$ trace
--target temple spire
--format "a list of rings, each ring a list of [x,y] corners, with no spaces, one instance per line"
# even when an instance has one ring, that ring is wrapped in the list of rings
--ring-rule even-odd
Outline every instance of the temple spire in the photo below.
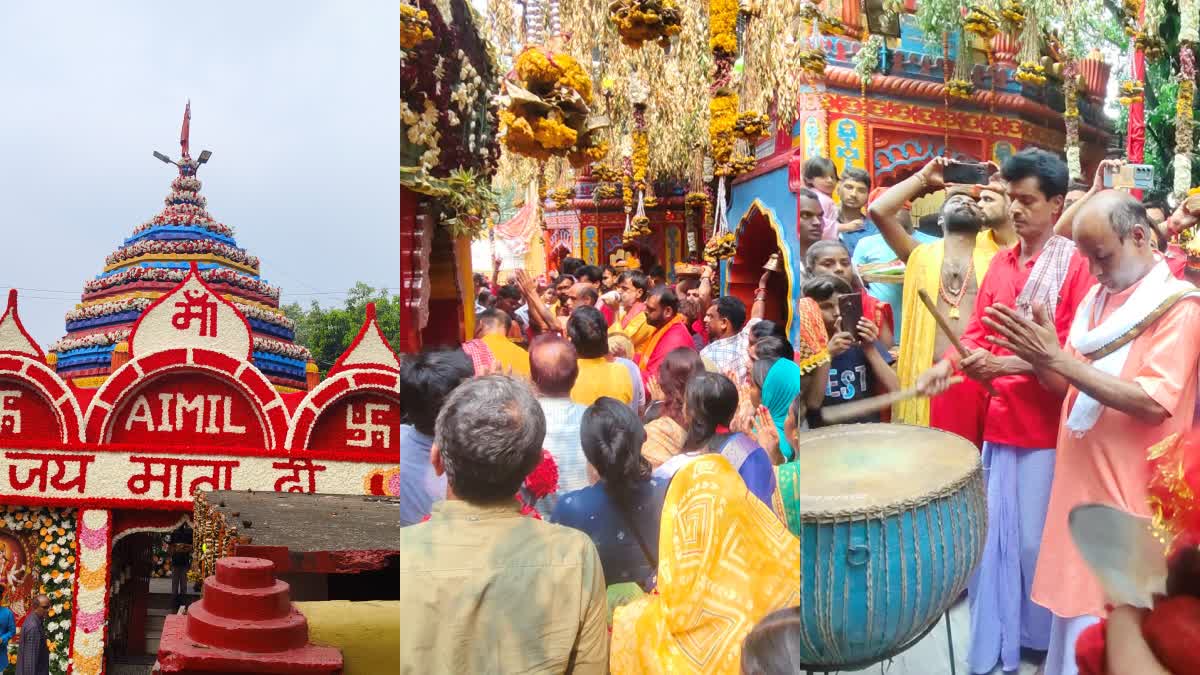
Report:
[[[181,153],[183,158],[190,158],[189,149],[190,121],[191,114],[190,111],[190,99],[186,102],[185,111],[182,124],[180,141],[181,147]]]

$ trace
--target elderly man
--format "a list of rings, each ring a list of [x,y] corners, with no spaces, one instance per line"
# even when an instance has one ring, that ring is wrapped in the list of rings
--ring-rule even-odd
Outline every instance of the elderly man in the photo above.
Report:
[[[529,386],[513,378],[495,375],[471,380],[452,393],[438,419],[432,461],[435,471],[448,479],[447,499],[434,505],[431,520],[401,530],[400,552],[401,668],[404,673],[543,673],[607,674],[608,661],[607,600],[601,560],[592,541],[583,532],[522,516],[514,496],[541,458],[547,422]]]
[[[983,463],[986,475],[989,522],[983,555],[970,586],[972,639],[969,661],[973,673],[989,673],[999,661],[1006,671],[1018,670],[1021,647],[1043,651],[1049,646],[1051,614],[1030,599],[1055,464],[1055,449],[1063,391],[1045,385],[1028,362],[993,340],[994,330],[982,321],[987,307],[1003,305],[1013,307],[1028,319],[1035,305],[1042,305],[1047,317],[1053,317],[1059,337],[1064,339],[1079,304],[1094,282],[1087,271],[1087,262],[1071,240],[1054,234],[1054,224],[1060,213],[1068,181],[1067,165],[1058,157],[1036,148],[1011,155],[1001,169],[1007,184],[1012,218],[1019,240],[1016,247],[996,254],[979,288],[974,310],[961,339],[970,354],[961,360],[953,349],[917,381],[922,390],[930,380],[947,380],[957,367],[972,379],[991,387],[983,429]]]
[[[1117,191],[1103,191],[1091,198],[1075,217],[1074,238],[1099,282],[1084,299],[1072,323],[1066,347],[1060,348],[1057,332],[1044,308],[1036,308],[1032,320],[1000,304],[989,308],[985,321],[997,332],[994,341],[1032,365],[1042,380],[1066,391],[1057,443],[1057,459],[1040,556],[1033,586],[1033,600],[1053,612],[1053,626],[1046,675],[1076,674],[1074,640],[1104,613],[1105,594],[1072,542],[1067,525],[1071,508],[1084,503],[1104,503],[1149,518],[1147,448],[1191,428],[1197,393],[1197,368],[1200,358],[1200,290],[1175,278],[1152,246],[1153,228],[1144,208],[1133,198]]]
[[[533,382],[546,422],[546,435],[544,447],[554,457],[559,476],[557,492],[536,505],[539,511],[546,514],[552,513],[558,495],[590,486],[587,460],[581,448],[580,427],[583,415],[587,408],[570,400],[570,395],[579,373],[576,348],[568,340],[556,335],[543,335],[535,338],[530,348],[530,362]]]
[[[15,673],[19,675],[49,675],[49,651],[47,643],[47,635],[44,626],[52,603],[47,595],[42,594],[35,597],[33,610],[28,614],[22,624]]]

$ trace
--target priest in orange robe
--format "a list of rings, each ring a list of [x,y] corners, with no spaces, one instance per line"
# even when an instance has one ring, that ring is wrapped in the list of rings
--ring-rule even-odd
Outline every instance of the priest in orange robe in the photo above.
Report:
[[[678,313],[678,296],[667,285],[658,285],[651,290],[645,301],[645,314],[647,324],[655,329],[641,350],[639,363],[644,383],[648,384],[650,380],[657,379],[659,366],[670,352],[681,347],[696,351],[695,345],[687,328],[685,317]]]

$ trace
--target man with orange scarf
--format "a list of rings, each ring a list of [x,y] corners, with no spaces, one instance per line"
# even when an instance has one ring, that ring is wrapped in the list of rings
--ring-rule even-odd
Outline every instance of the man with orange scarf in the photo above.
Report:
[[[695,345],[687,328],[685,319],[678,311],[678,297],[668,286],[661,285],[653,288],[647,297],[645,303],[646,323],[655,329],[641,351],[639,364],[644,382],[648,385],[649,380],[656,376],[660,364],[672,350],[683,347],[695,351]]]

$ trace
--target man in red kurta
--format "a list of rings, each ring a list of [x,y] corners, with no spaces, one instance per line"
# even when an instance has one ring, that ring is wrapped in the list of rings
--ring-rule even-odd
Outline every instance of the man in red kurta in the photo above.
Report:
[[[952,350],[917,382],[926,394],[944,391],[956,367],[975,381],[990,383],[996,393],[990,397],[984,428],[983,466],[987,485],[988,529],[983,556],[969,587],[971,604],[971,642],[969,664],[973,673],[990,673],[999,661],[1005,671],[1017,671],[1022,647],[1045,652],[1050,642],[1051,614],[1031,601],[1031,588],[1043,532],[1055,462],[1055,448],[1063,393],[1043,387],[1030,364],[991,341],[996,333],[982,321],[988,306],[1007,305],[1031,318],[1033,305],[1041,305],[1054,320],[1060,344],[1065,339],[1077,307],[1093,283],[1086,262],[1069,239],[1053,234],[1068,185],[1068,171],[1062,159],[1034,148],[1011,156],[1001,171],[1008,184],[1010,211],[1018,238],[1017,247],[996,254],[982,282],[971,319],[961,339],[970,355],[962,359]]]
[[[645,301],[645,309],[646,323],[655,329],[654,333],[646,342],[646,346],[641,352],[639,365],[642,372],[643,381],[648,385],[649,381],[658,377],[659,365],[672,350],[683,347],[695,351],[695,346],[686,325],[686,320],[678,311],[678,297],[667,285],[658,285],[651,290]]]

